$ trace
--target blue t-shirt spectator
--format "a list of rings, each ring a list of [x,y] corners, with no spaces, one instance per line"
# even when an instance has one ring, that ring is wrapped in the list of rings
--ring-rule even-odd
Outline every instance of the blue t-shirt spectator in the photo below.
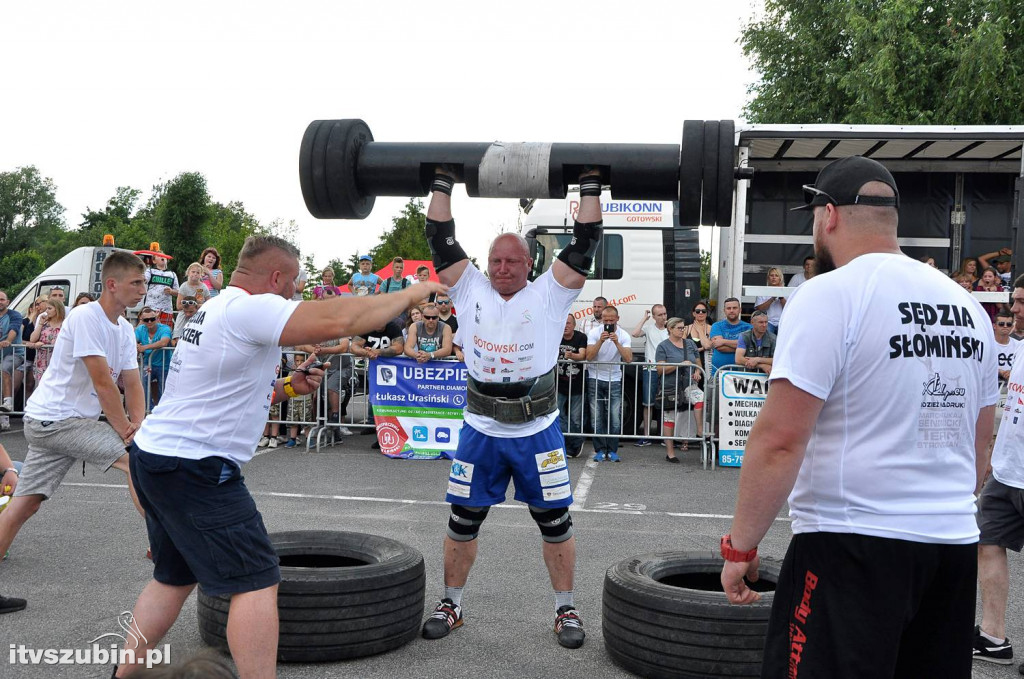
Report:
[[[0,350],[0,356],[6,357],[15,353],[24,351],[23,347],[16,348],[15,345],[21,345],[22,341],[21,332],[22,332],[23,316],[18,312],[12,309],[8,308],[4,314],[0,316],[0,340],[7,340],[11,330],[15,331],[15,335],[12,340],[12,346],[6,349]]]
[[[141,366],[163,367],[165,364],[169,366],[171,350],[170,345],[161,349],[146,349],[140,362]],[[136,339],[139,344],[148,345],[156,342],[164,338],[171,339],[172,335],[171,328],[166,325],[158,323],[155,334],[151,340],[147,328],[143,325],[139,325],[135,330]],[[156,355],[152,357],[152,363],[150,363],[150,356],[156,351]]]
[[[727,340],[737,340],[742,332],[753,329],[751,324],[745,321],[740,321],[735,324],[731,324],[725,319],[713,323],[708,336],[712,339],[717,336],[722,337]],[[716,373],[720,367],[734,363],[734,353],[726,353],[714,348],[712,358],[712,374]]]

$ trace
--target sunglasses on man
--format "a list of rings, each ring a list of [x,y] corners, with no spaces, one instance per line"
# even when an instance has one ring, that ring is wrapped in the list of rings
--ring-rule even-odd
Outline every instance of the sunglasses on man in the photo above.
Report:
[[[153,322],[157,320],[156,317],[150,317],[146,318],[141,318],[140,320],[145,323],[148,323]]]
[[[198,302],[193,300],[186,300],[182,302],[182,306],[198,306]]]
[[[431,316],[424,315],[421,317],[425,320],[435,320],[439,319],[439,316],[435,315]]]

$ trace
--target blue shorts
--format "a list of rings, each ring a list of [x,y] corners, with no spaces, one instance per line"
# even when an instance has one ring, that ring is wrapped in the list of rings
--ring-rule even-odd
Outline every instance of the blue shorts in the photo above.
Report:
[[[659,384],[659,376],[656,370],[649,370],[645,368],[642,374],[642,405],[646,407],[654,405],[656,400]]]
[[[215,457],[196,460],[147,453],[133,444],[130,451],[131,475],[141,504],[146,513],[147,530],[154,561],[154,579],[163,584],[177,587],[199,583],[207,595],[228,595],[264,589],[280,582],[279,559],[271,543],[260,514],[245,484],[239,467],[226,459]]]
[[[557,419],[552,425],[538,433],[521,438],[506,438],[487,436],[466,425],[460,431],[458,447],[451,465],[446,502],[472,507],[491,506],[505,501],[509,480],[515,479],[515,499],[538,508],[557,508],[570,506],[573,501],[562,433]]]

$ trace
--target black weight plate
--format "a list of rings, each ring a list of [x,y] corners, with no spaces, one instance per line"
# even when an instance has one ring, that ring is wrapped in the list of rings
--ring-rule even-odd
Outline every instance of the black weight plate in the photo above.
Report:
[[[701,198],[701,188],[703,161],[704,127],[703,121],[687,119],[684,123],[680,156],[679,181],[679,221],[681,226],[698,226],[700,222]]]
[[[373,141],[372,133],[361,119],[314,121],[308,126],[301,143],[299,164],[300,184],[307,208],[314,217],[326,219],[362,219],[369,215],[375,201],[373,196],[364,195],[359,189],[357,178],[357,169],[360,150],[363,145]]]
[[[715,212],[715,222],[717,226],[724,227],[731,226],[733,214],[734,174],[736,161],[735,142],[735,125],[733,120],[720,120],[719,125],[717,194],[717,206]]]
[[[701,225],[708,226],[714,226],[718,191],[719,121],[705,121],[704,128],[703,162],[702,183],[702,196]]]

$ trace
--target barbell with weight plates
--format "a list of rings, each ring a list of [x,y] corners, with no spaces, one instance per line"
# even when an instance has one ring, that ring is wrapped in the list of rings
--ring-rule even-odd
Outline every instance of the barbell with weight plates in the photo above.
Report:
[[[300,182],[307,209],[317,218],[362,219],[369,215],[377,196],[427,196],[436,167],[443,164],[455,167],[471,197],[526,198],[564,198],[585,166],[599,167],[603,181],[611,186],[612,197],[618,200],[679,200],[681,226],[732,225],[733,177],[745,178],[749,175],[736,169],[733,121],[688,121],[684,123],[682,144],[482,143],[408,143],[376,142],[366,122],[356,119],[313,121],[306,129],[300,148]]]

